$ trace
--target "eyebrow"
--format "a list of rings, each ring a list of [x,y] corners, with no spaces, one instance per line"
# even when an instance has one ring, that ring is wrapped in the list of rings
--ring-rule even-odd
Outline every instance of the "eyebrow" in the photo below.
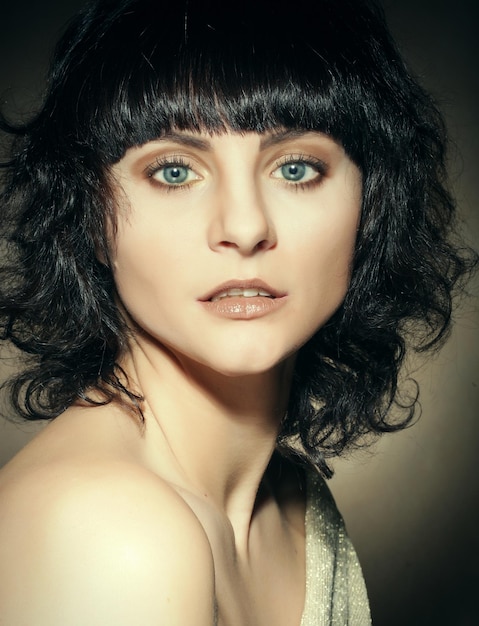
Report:
[[[160,141],[172,141],[179,144],[198,149],[205,152],[211,152],[212,148],[209,141],[184,132],[168,131],[157,139]],[[260,150],[264,150],[270,147],[281,143],[288,140],[301,137],[315,131],[309,131],[301,129],[283,129],[285,130],[276,131],[261,138],[260,145]]]
[[[179,144],[184,145],[191,147],[207,152],[211,152],[212,149],[210,144],[208,141],[192,135],[180,132],[169,131],[159,137],[157,141],[172,141]]]
[[[286,130],[276,131],[262,138],[260,144],[260,149],[263,150],[288,140],[296,138],[302,137],[315,131],[309,131],[302,129],[284,129]]]

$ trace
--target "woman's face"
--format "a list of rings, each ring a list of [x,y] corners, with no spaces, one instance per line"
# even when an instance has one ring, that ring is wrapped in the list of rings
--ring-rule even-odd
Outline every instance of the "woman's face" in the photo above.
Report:
[[[112,169],[117,182],[118,232],[112,258],[117,289],[125,309],[159,349],[171,351],[178,358],[200,364],[227,375],[243,375],[267,371],[297,351],[336,310],[344,298],[348,285],[361,204],[361,181],[358,169],[337,143],[323,134],[310,132],[228,133],[212,135],[181,131],[129,150]]]

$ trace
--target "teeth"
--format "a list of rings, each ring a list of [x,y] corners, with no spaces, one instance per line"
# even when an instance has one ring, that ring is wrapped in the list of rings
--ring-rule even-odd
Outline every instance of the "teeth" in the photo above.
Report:
[[[239,288],[232,288],[213,297],[210,301],[214,302],[227,297],[254,297],[259,296],[268,297],[272,297],[271,294],[263,290],[254,288],[241,289]]]

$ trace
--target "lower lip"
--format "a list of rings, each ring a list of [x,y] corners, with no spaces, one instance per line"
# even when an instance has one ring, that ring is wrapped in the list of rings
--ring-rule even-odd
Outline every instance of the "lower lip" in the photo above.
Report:
[[[238,297],[230,297],[222,298],[216,301],[208,301],[202,302],[202,305],[210,312],[220,317],[224,318],[240,320],[250,320],[260,318],[275,312],[284,305],[286,301],[286,297],[271,298],[258,296],[254,297],[248,297],[240,296]]]

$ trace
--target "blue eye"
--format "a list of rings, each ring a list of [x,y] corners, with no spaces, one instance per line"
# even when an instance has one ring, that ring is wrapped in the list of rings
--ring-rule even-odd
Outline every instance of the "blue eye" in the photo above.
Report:
[[[298,182],[302,180],[306,175],[307,167],[305,163],[297,162],[293,162],[285,164],[281,168],[281,173],[284,178],[289,181],[294,182]]]
[[[187,181],[189,176],[190,169],[187,167],[175,164],[168,166],[162,168],[159,172],[161,172],[163,180],[168,184],[181,184]]]
[[[281,161],[271,174],[272,177],[281,180],[285,183],[293,187],[300,188],[310,186],[314,187],[316,184],[320,184],[326,173],[327,169],[327,165],[322,161],[314,157],[305,157],[297,155],[292,155],[285,158],[281,164]]]
[[[186,187],[191,183],[201,178],[186,161],[173,159],[169,157],[164,159],[158,159],[148,167],[146,171],[148,176],[162,186],[167,188],[182,187]]]

